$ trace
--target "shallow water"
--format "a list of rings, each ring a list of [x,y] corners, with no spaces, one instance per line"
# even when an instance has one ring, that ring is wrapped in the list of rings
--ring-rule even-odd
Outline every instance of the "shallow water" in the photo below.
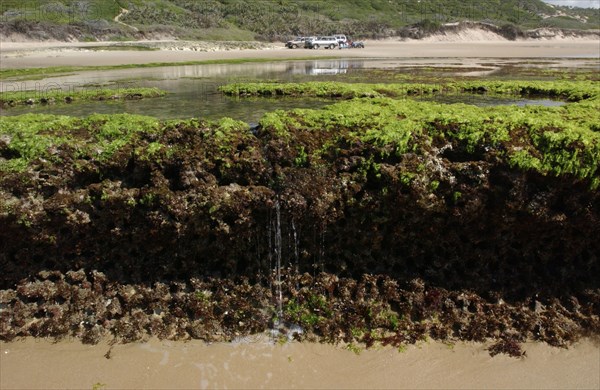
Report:
[[[430,389],[437,388],[523,388],[598,388],[600,384],[600,350],[596,342],[589,340],[583,341],[565,350],[538,343],[526,343],[527,358],[517,359],[501,355],[491,358],[486,350],[486,344],[469,343],[443,344],[432,341],[410,346],[401,351],[391,348],[349,351],[343,347],[305,342],[277,344],[267,337],[259,335],[244,342],[207,344],[199,341],[179,342],[151,340],[146,343],[117,344],[111,347],[107,341],[94,346],[84,345],[77,341],[54,342],[29,338],[20,341],[0,344],[0,388],[22,389],[83,388],[161,388],[364,388]]]
[[[466,69],[461,63],[446,62],[442,63],[426,59],[409,61],[386,60],[354,60],[332,59],[259,63],[196,65],[87,72],[48,78],[36,81],[0,82],[0,91],[34,90],[41,98],[46,91],[59,89],[77,91],[86,89],[105,88],[157,87],[168,91],[168,96],[161,98],[146,99],[139,101],[91,102],[70,104],[23,106],[0,110],[0,115],[18,115],[28,113],[46,113],[76,116],[85,116],[95,113],[129,113],[150,115],[165,119],[197,117],[215,119],[227,116],[249,122],[256,122],[264,113],[278,109],[307,108],[317,108],[333,103],[334,99],[294,98],[260,99],[242,99],[223,96],[218,90],[219,86],[234,82],[251,81],[296,81],[399,82],[391,76],[381,72],[374,74],[373,70],[395,69],[407,76],[424,77],[451,76],[454,68],[456,75],[477,75],[496,72],[510,66],[515,66],[515,62],[482,60],[468,65],[468,72],[460,71]],[[422,99],[450,103],[463,103],[481,106],[500,105],[520,105],[531,104],[553,106],[563,104],[555,101],[469,95],[451,96],[438,95]],[[481,72],[473,71],[480,68]]]
[[[455,95],[440,95],[419,97],[415,100],[432,101],[440,103],[449,104],[462,103],[481,107],[505,105],[525,106],[528,105],[539,105],[549,107],[555,107],[565,105],[566,103],[558,100],[544,99],[531,99],[514,97],[496,96],[498,95],[493,96],[481,94],[459,94]]]
[[[127,113],[143,115],[149,115],[164,119],[186,118],[195,117],[209,119],[218,119],[225,116],[249,122],[256,122],[267,112],[277,109],[318,108],[333,102],[331,100],[321,99],[294,99],[290,98],[272,99],[239,99],[225,96],[215,91],[210,92],[202,91],[189,91],[187,92],[173,93],[161,98],[144,99],[139,101],[88,102],[69,105],[65,104],[50,106],[37,106],[13,108],[2,113],[8,115],[16,115],[28,113],[47,113],[82,117],[95,113],[109,114],[120,113]]]
[[[94,102],[48,105],[23,106],[2,110],[1,115],[18,115],[28,113],[46,113],[76,116],[84,116],[94,113],[129,113],[150,115],[162,118],[183,118],[196,117],[215,119],[227,116],[251,122],[256,121],[266,112],[278,109],[307,108],[317,108],[332,103],[327,99],[240,99],[225,96],[218,91],[218,87],[232,82],[273,80],[282,81],[300,81],[314,79],[314,76],[334,76],[354,67],[361,67],[361,61],[338,61],[311,61],[259,64],[211,65],[188,66],[142,69],[131,71],[121,70],[71,75],[38,81],[4,83],[2,87],[4,91],[24,90],[36,90],[40,98],[48,90],[63,89],[76,91],[106,87],[112,88],[157,87],[167,91],[168,95],[162,98],[146,99],[139,101]]]

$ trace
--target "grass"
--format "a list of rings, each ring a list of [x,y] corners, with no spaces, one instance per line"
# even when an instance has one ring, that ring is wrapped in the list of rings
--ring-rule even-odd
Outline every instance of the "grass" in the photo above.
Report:
[[[98,51],[157,51],[161,49],[140,45],[104,45],[102,46],[93,46],[85,47],[85,50]]]
[[[121,22],[134,26],[147,33],[170,31],[180,38],[204,39],[208,38],[250,40],[285,40],[297,35],[331,35],[337,33],[351,34],[356,38],[393,36],[407,33],[406,26],[417,26],[424,32],[435,32],[443,23],[467,21],[487,21],[500,26],[500,30],[519,31],[523,28],[531,28],[544,26],[583,29],[591,29],[598,26],[599,18],[597,11],[565,7],[553,8],[539,0],[488,0],[484,2],[476,0],[402,0],[392,1],[374,0],[330,1],[215,0],[209,1],[169,0],[88,1],[58,0],[42,2],[31,0],[3,0],[0,4],[0,13],[15,32],[26,33],[30,31],[22,22],[47,23],[59,26],[74,24],[86,26],[80,38],[102,37],[107,25],[113,28],[124,28],[113,21],[123,7],[128,9],[129,13],[121,18]],[[126,39],[136,39],[130,31],[122,31]],[[568,15],[559,17],[557,10]],[[579,21],[583,16],[588,22]],[[541,15],[554,16],[545,19]]]
[[[113,0],[93,1],[76,1],[70,0],[50,1],[28,0],[3,0],[0,4],[0,13],[4,14],[7,20],[11,19],[37,21],[48,21],[60,24],[64,24],[89,20],[112,20],[120,11],[120,1]]]
[[[75,91],[51,90],[39,90],[27,91],[5,92],[0,93],[0,107],[5,108],[17,105],[33,104],[74,103],[82,101],[121,100],[126,100],[166,96],[166,92],[156,88],[134,88],[112,89],[98,89],[94,88]]]

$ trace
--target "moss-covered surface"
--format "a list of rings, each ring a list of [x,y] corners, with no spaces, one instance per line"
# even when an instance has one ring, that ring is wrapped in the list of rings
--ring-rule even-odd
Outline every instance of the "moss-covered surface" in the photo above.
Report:
[[[468,67],[460,65],[418,66],[408,66],[392,69],[365,69],[355,70],[345,75],[339,75],[342,81],[363,82],[365,80],[394,83],[443,83],[481,79],[484,74],[486,80],[495,80],[554,81],[561,80],[584,81],[600,81],[600,73],[589,65],[582,68],[568,67],[557,67],[556,63],[551,60],[544,60],[537,64],[529,64],[523,60],[516,64],[484,64],[474,67]]]
[[[8,91],[0,93],[0,108],[7,108],[19,105],[49,104],[68,103],[73,103],[89,101],[124,100],[134,100],[165,96],[166,92],[157,88],[124,88],[118,89],[96,88],[68,91],[60,90],[34,91],[36,90],[19,91]]]
[[[402,97],[431,94],[469,93],[508,94],[526,96],[536,95],[564,99],[569,101],[596,100],[600,97],[599,83],[587,81],[568,81],[564,80],[552,81],[522,81],[518,80],[504,81],[488,81],[474,80],[468,81],[429,83],[392,83],[378,84],[326,82],[288,83],[234,83],[219,87],[222,92],[229,95],[244,96],[305,96],[350,98],[367,97]]]
[[[311,158],[315,161],[339,146],[360,142],[383,148],[385,154],[401,157],[408,152],[418,152],[437,144],[444,148],[450,148],[456,153],[494,153],[511,166],[557,176],[566,172],[582,179],[589,179],[592,188],[597,188],[600,183],[599,169],[600,161],[600,91],[597,83],[583,82],[527,82],[523,81],[497,82],[474,81],[442,84],[351,84],[328,82],[300,83],[251,83],[231,84],[220,88],[224,93],[239,96],[310,96],[347,98],[352,100],[317,110],[304,110],[280,111],[268,114],[262,120],[260,124],[283,138],[290,138],[290,129],[316,132],[333,131],[337,134],[312,151]],[[482,108],[463,104],[447,105],[398,98],[437,93],[480,93],[527,96],[542,96],[559,98],[574,102],[563,107],[527,106],[523,107],[507,106]],[[396,99],[383,98],[390,95]]]
[[[598,333],[598,285],[600,242],[600,150],[598,100],[593,84],[565,83],[499,83],[460,84],[458,89],[553,95],[571,101],[563,107],[506,107],[482,108],[411,101],[393,84],[360,99],[367,87],[330,84],[329,91],[353,97],[320,110],[278,111],[265,115],[256,128],[228,118],[213,122],[197,120],[160,121],[154,118],[128,115],[95,115],[85,118],[36,115],[0,118],[0,288],[8,288],[3,303],[12,310],[3,338],[24,334],[79,334],[93,329],[92,339],[106,331],[127,339],[139,339],[144,332],[170,338],[211,338],[210,334],[244,334],[265,329],[279,317],[325,339],[398,344],[421,337],[477,339],[491,337],[502,341],[496,349],[511,349],[517,340],[539,337],[560,346],[587,333]],[[118,301],[123,314],[97,314],[82,329],[45,313],[42,330],[15,321],[17,308],[26,309],[38,299],[26,278],[45,270],[68,271],[81,268],[103,272],[108,281],[94,287],[94,276],[84,274],[75,284],[101,295],[122,288]],[[205,282],[240,276],[248,276],[252,282],[236,284],[228,303],[211,304],[211,286],[189,290],[190,277]],[[279,283],[269,277],[278,261],[292,270],[284,273],[282,309],[272,300]],[[155,285],[157,296],[166,296],[159,281],[168,281],[171,300],[159,301],[142,295],[127,303],[139,288]],[[79,325],[79,306],[57,292],[42,298],[70,308]],[[301,280],[323,270],[344,281]],[[360,288],[348,287],[366,274],[385,274]],[[221,309],[248,292],[250,297],[233,311]],[[389,282],[420,294],[395,296]],[[166,308],[157,306],[159,321],[146,312],[162,301],[171,314],[160,317]],[[493,322],[499,316],[503,309],[506,321]],[[54,275],[52,284],[64,277]],[[394,90],[395,98],[383,95]],[[275,88],[305,88],[279,85]]]

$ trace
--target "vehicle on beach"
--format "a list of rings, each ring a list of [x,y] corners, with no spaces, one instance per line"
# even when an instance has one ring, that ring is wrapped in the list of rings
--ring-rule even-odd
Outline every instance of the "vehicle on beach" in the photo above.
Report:
[[[363,48],[365,47],[363,42],[361,41],[353,41],[349,39],[347,41],[343,43],[339,43],[339,49],[361,48]]]
[[[327,36],[323,37],[318,37],[315,39],[307,40],[305,44],[305,48],[314,49],[318,49],[321,47],[328,49],[333,49],[339,45],[338,41],[335,36]]]
[[[299,47],[304,47],[305,45],[306,40],[310,39],[314,39],[316,37],[296,37],[296,38],[287,42],[286,43],[286,47],[291,49],[295,49]]]
[[[347,42],[348,41],[346,36],[342,34],[336,34],[335,37],[340,45],[342,44],[346,44]]]

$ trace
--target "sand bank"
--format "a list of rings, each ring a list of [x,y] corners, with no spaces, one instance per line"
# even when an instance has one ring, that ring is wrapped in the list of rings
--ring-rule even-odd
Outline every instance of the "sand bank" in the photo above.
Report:
[[[52,342],[28,338],[24,340],[0,345],[0,389],[71,388],[147,388],[420,388],[508,388],[512,389],[539,388],[549,389],[566,388],[597,389],[600,385],[600,348],[597,342],[586,340],[567,349],[560,349],[537,343],[526,343],[527,358],[517,359],[501,355],[490,357],[484,344],[460,343],[449,345],[433,342],[412,346],[401,352],[391,348],[364,350],[357,354],[341,347],[309,343],[272,344],[265,335],[239,343],[208,345],[200,341],[176,342],[153,340],[149,342],[110,346],[106,341],[95,346],[83,345],[77,341]]]
[[[323,56],[351,58],[536,58],[600,58],[600,41],[596,40],[482,41],[436,42],[385,40],[383,41],[366,41],[364,49],[325,50],[287,49],[282,44],[263,49],[246,49],[211,51],[201,51],[185,50],[185,45],[165,45],[171,49],[152,51],[113,50],[109,51],[85,50],[87,46],[80,43],[60,43],[4,42],[0,43],[2,69],[30,67],[103,65],[138,64],[161,62],[220,60],[244,58],[267,58],[280,59],[309,58]]]

